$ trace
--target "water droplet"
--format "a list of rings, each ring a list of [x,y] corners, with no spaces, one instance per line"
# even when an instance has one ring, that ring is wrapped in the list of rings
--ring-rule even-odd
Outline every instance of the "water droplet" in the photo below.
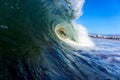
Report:
[[[15,7],[11,6],[12,9]]]
[[[6,7],[8,4],[9,3],[5,3]]]
[[[4,29],[8,29],[8,26],[4,25],[0,25],[0,28]]]
[[[17,5],[17,9],[19,10],[20,9]]]

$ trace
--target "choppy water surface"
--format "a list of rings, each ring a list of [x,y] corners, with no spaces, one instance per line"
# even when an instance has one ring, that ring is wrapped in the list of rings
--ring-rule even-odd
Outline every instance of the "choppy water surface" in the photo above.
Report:
[[[89,65],[84,67],[88,68],[87,72],[86,70],[85,73],[88,72],[90,72],[90,75],[93,74],[93,77],[90,77],[89,80],[92,80],[90,79],[94,80],[94,78],[98,80],[119,80],[120,78],[120,66],[119,68],[120,64],[120,41],[115,40],[101,39],[93,39],[94,43],[96,44],[96,48],[93,48],[93,51],[92,49],[86,53],[84,53],[84,50],[82,55],[80,51],[80,55],[84,56],[84,57],[88,64],[85,65]],[[95,75],[94,73],[97,73]],[[91,71],[88,71],[90,70],[91,70]],[[92,73],[92,71],[92,69],[93,71]]]
[[[102,59],[110,63],[110,64],[114,64],[119,65],[120,61],[120,46],[119,48],[120,44],[120,41],[114,40],[100,39],[95,39],[94,42],[95,42],[97,47],[99,47],[98,51],[97,49],[98,52],[96,53],[95,54],[100,57],[102,58],[100,59]],[[99,51],[100,51],[101,52],[99,52]]]

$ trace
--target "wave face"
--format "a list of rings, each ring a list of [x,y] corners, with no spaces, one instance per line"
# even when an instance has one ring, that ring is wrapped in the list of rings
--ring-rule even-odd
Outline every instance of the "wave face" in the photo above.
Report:
[[[82,14],[81,10],[84,2],[84,0],[11,0],[0,0],[0,80],[55,80],[119,80],[119,76],[115,73],[107,71],[106,68],[100,65],[101,63],[97,63],[97,61],[92,60],[97,58],[92,55],[88,53],[92,53],[88,50],[91,49],[94,45],[93,43],[88,36],[86,31],[85,28],[80,25],[75,23],[73,19],[77,18]]]

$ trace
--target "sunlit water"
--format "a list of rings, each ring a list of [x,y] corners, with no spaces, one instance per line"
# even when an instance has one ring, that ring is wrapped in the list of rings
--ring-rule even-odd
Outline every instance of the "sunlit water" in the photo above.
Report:
[[[93,79],[102,80],[119,80],[120,78],[120,66],[119,68],[120,64],[120,41],[115,40],[103,39],[92,39],[96,45],[96,48],[92,48],[94,49],[89,51],[89,49],[87,53],[85,50],[86,53],[83,52],[82,55],[80,51],[79,53],[87,60],[87,65],[89,65],[84,67],[88,68],[86,72],[85,70],[85,73],[89,73],[90,71],[90,75],[93,74],[94,74],[93,77],[89,77],[89,79],[87,80],[95,80]],[[93,72],[90,70],[93,69]]]
[[[112,64],[118,64],[119,66],[120,58],[120,46],[119,48],[120,44],[120,41],[116,40],[102,39],[94,39],[94,43],[95,41],[97,48],[98,46],[98,52],[96,53],[95,54],[101,57],[101,59],[105,60],[106,61],[111,63]],[[100,52],[99,53],[99,51],[100,51]]]
[[[86,29],[82,25],[75,23],[74,19],[77,18],[82,15],[82,12],[81,12],[84,1],[85,0],[12,0],[14,1],[8,0],[0,0],[0,80],[119,80],[120,78],[120,67],[119,61],[120,63],[119,53],[120,47],[119,49],[120,42],[118,41],[111,40],[93,39],[91,40],[88,36]]]

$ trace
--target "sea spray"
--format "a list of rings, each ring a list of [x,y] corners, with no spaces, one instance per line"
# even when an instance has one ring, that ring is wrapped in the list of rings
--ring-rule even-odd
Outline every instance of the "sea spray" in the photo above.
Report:
[[[69,43],[65,45],[62,43],[65,41],[61,41],[61,37],[63,39],[68,39],[68,40],[76,43],[76,37],[75,39],[76,33],[76,32],[71,22],[72,19],[77,17],[81,10],[82,5],[80,3],[83,3],[83,0],[53,0],[16,0],[12,1],[8,0],[0,0],[0,25],[4,25],[7,26],[7,29],[0,28],[0,80],[23,80],[21,79],[28,80],[48,80],[53,79],[58,80],[68,80],[81,79],[79,71],[78,72],[77,67],[74,63],[74,60],[72,56],[74,48],[71,48]],[[57,27],[60,25],[61,24],[62,24],[62,28]],[[78,3],[80,4],[77,9],[76,3],[78,6]],[[60,35],[60,37],[57,36]]]
[[[86,29],[81,25],[74,22],[71,22],[71,24],[65,23],[58,24],[55,29],[55,32],[59,39],[66,43],[66,44],[71,46],[72,47],[76,48],[77,49],[81,49],[81,47],[94,47],[94,43],[92,41],[89,37]]]
[[[77,37],[76,41],[80,46],[93,47],[94,47],[94,44],[88,35],[87,30],[85,29],[86,28],[81,25],[77,23],[73,22],[72,23],[72,24],[76,31],[76,39]]]
[[[86,29],[81,25],[76,23],[74,20],[78,18],[82,15],[82,8],[85,1],[86,0],[66,0],[68,4],[67,4],[73,12],[72,11],[73,20],[72,20],[68,23],[69,22],[65,22],[58,24],[55,28],[55,33],[58,37],[59,39],[71,46],[75,48],[80,49],[80,47],[94,47],[94,43],[92,41],[89,37]]]
[[[79,48],[79,50],[75,50],[75,47],[78,47],[84,44],[85,45],[89,45],[85,43],[90,42],[90,41],[85,39],[89,39],[87,34],[83,27],[78,29],[77,25],[71,22],[71,21],[79,16],[80,16],[84,0],[0,0],[0,26],[1,24],[0,33],[0,80],[118,80],[120,79],[119,74],[120,76],[118,67],[114,68],[113,68],[108,64],[104,63],[98,56],[93,55],[95,51],[87,52]],[[3,28],[2,25],[7,26],[7,28]],[[85,32],[84,34],[79,31],[81,31]],[[87,36],[88,37],[83,37],[83,36]],[[82,38],[84,39],[80,39],[80,37]],[[83,47],[86,48],[87,50],[87,47]]]
[[[82,14],[82,8],[85,1],[86,0],[65,0],[68,2],[68,6],[70,6],[70,7],[73,12],[73,18],[79,18]]]

